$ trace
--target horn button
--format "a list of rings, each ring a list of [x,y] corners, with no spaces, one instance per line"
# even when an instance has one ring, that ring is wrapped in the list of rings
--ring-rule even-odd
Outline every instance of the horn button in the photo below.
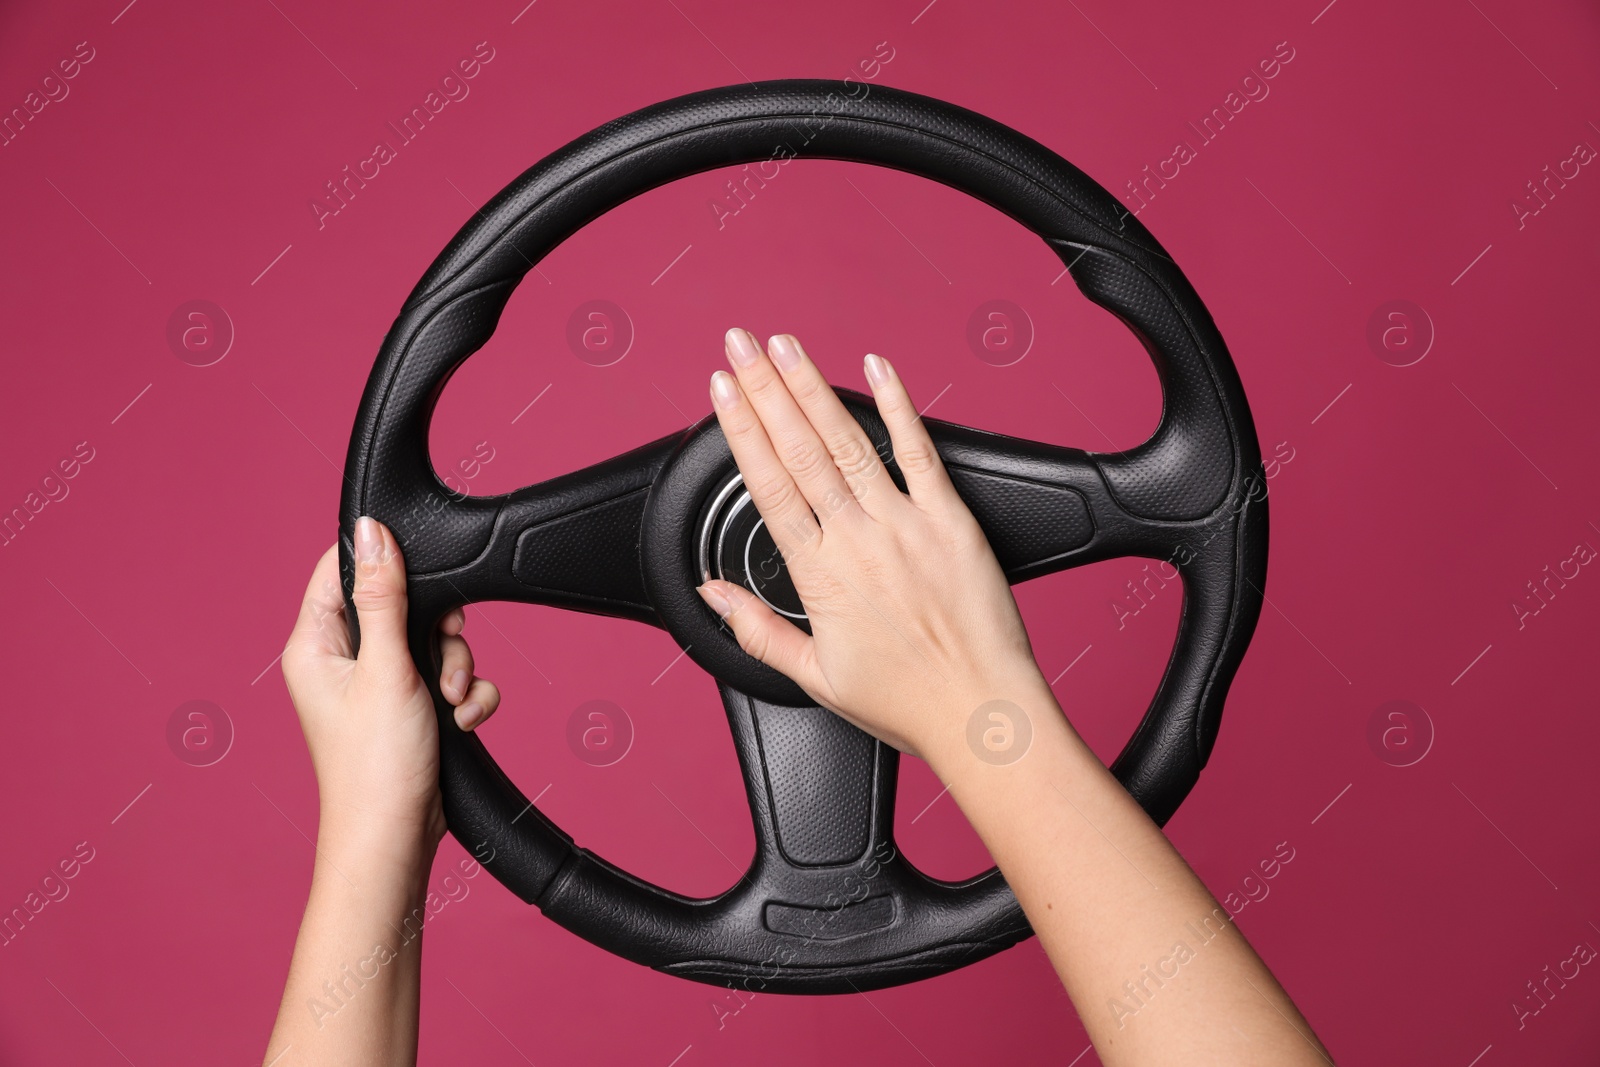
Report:
[[[698,533],[699,571],[703,579],[725,579],[748,589],[771,608],[809,632],[809,624],[802,603],[790,577],[784,560],[740,476],[736,475],[714,495]]]

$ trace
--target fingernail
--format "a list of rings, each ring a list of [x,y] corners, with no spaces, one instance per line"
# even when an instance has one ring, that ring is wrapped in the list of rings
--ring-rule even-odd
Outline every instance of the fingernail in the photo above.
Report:
[[[731,610],[731,606],[726,598],[717,590],[707,585],[701,585],[697,590],[708,605],[721,617],[726,618]]]
[[[463,705],[456,709],[454,714],[456,722],[461,729],[469,731],[476,727],[486,716],[486,712],[482,705],[474,701]]]
[[[468,683],[467,673],[462,669],[458,669],[451,676],[448,682],[448,687],[455,700],[460,700],[465,696]]]
[[[864,357],[864,369],[870,384],[875,388],[888,383],[890,376],[889,364],[883,358],[875,354],[869,353]]]
[[[715,406],[719,409],[725,409],[734,405],[738,398],[738,389],[734,378],[728,372],[718,370],[711,377],[711,395]]]
[[[729,357],[736,366],[747,367],[753,365],[760,353],[753,336],[744,328],[734,328],[729,330],[726,336],[726,344]]]
[[[355,554],[357,563],[366,568],[369,574],[374,572],[379,562],[382,548],[382,539],[376,520],[362,515],[357,522],[355,532]]]
[[[781,334],[772,336],[768,345],[768,351],[774,361],[782,371],[790,371],[796,368],[800,362],[800,351],[795,341],[790,336]]]

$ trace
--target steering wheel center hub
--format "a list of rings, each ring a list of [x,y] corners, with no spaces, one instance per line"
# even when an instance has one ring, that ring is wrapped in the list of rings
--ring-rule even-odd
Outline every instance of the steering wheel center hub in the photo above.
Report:
[[[718,579],[730,581],[749,590],[776,612],[808,628],[805,610],[788,572],[786,564],[763,518],[757,510],[741,477],[737,476],[714,495],[697,537],[699,573],[703,580]]]

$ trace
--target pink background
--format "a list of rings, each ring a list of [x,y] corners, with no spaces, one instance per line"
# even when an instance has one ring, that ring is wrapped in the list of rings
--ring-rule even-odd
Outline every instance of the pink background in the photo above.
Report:
[[[471,211],[537,159],[598,124],[654,101],[747,78],[844,77],[875,52],[893,56],[871,79],[972,107],[1041,140],[1119,194],[1286,40],[1295,57],[1140,213],[1206,299],[1233,352],[1274,470],[1270,602],[1235,684],[1213,761],[1169,832],[1218,895],[1233,892],[1284,841],[1295,853],[1237,918],[1341,1063],[1591,1064],[1600,1038],[1600,974],[1586,968],[1519,1029],[1514,1002],[1581,943],[1600,946],[1593,668],[1600,580],[1587,566],[1518,627],[1525,584],[1600,539],[1592,323],[1600,174],[1586,166],[1520,227],[1511,203],[1541,171],[1600,141],[1600,18],[1580,2],[1238,2],[1157,10],[1112,4],[830,3],[778,10],[720,1],[334,6],[279,0],[231,5],[114,0],[0,12],[0,105],[9,113],[83,40],[95,56],[0,152],[7,270],[0,513],[21,506],[80,441],[94,456],[0,553],[10,705],[0,909],[16,908],[81,841],[94,857],[0,954],[0,1062],[248,1064],[264,1049],[309,879],[318,800],[304,746],[276,664],[313,560],[334,539],[341,465],[356,404],[378,343],[414,282]],[[700,418],[726,326],[797,332],[836,382],[857,386],[862,352],[889,354],[936,416],[1096,450],[1136,444],[1159,418],[1156,377],[1131,335],[1074,291],[1045,245],[991,209],[926,180],[850,164],[789,165],[720,229],[709,205],[728,175],[703,174],[633,200],[553,253],[515,296],[496,337],[452,382],[433,434],[438,466],[493,448],[471,491],[498,492],[606,457]],[[430,925],[421,1047],[425,1062],[704,1064],[1095,1062],[1082,1028],[1034,941],[940,979],[860,997],[734,999],[602,954],[479,875]],[[507,702],[484,736],[506,769],[583,843],[659,884],[702,895],[731,885],[754,845],[714,684],[660,630],[550,610],[492,604],[470,612],[468,636]],[[1019,589],[1041,663],[1074,721],[1109,760],[1154,691],[1178,614],[1176,586],[1119,626],[1114,603],[1142,563],[1119,559]],[[320,229],[308,203],[484,40],[495,56],[414,142]],[[987,866],[981,846],[925,767],[907,762],[899,822],[904,849],[931,872],[954,877]],[[592,698],[624,707],[637,735],[626,759],[596,769],[566,747],[567,715]],[[991,298],[1024,307],[1037,337],[1020,363],[995,368],[966,347],[967,316]],[[566,347],[567,316],[593,298],[625,308],[637,338],[620,363],[596,368]],[[168,346],[168,316],[195,298],[222,306],[237,336],[219,363],[192,367]],[[1421,362],[1396,368],[1368,346],[1368,317],[1391,299],[1423,307],[1436,336]],[[168,747],[168,719],[191,699],[221,706],[236,735],[224,759],[198,768]],[[1368,722],[1391,699],[1425,708],[1433,739],[1420,763],[1391,765],[1425,744],[1422,720],[1374,745]],[[447,840],[434,884],[466,854]]]

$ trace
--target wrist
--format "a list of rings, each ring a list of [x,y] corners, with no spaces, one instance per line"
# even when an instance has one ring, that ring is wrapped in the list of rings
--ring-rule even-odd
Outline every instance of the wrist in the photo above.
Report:
[[[408,883],[420,875],[424,880],[431,869],[441,835],[432,828],[426,819],[397,819],[373,817],[357,809],[336,809],[332,811],[325,808],[319,823],[317,849],[320,858],[346,870],[351,866],[364,871],[378,871]]]
[[[954,789],[966,780],[1013,776],[1024,764],[1040,762],[1040,750],[1082,743],[1066,719],[1048,683],[1034,665],[1030,664],[979,684],[963,685],[946,702],[936,735],[928,738],[922,756],[941,780]]]

